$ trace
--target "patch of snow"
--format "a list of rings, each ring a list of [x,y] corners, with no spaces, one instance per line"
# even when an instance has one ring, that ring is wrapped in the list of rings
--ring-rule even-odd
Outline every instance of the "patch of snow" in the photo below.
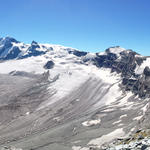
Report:
[[[83,56],[82,59],[84,58],[88,59],[92,59],[96,57],[96,54],[94,53],[87,53],[87,55]]]
[[[5,45],[1,44],[0,47],[1,48]]]
[[[142,108],[143,114],[144,116],[149,107],[149,103],[148,103]]]
[[[81,150],[81,146],[74,146],[73,145],[72,150]]]
[[[13,47],[18,47],[24,54],[30,46],[30,44],[25,44],[21,42],[18,43],[12,42]]]
[[[117,83],[113,85],[109,90],[108,94],[104,97],[106,100],[106,105],[109,105],[117,100],[122,94],[122,92],[118,84],[119,83]]]
[[[115,122],[112,124],[114,125],[119,123],[123,120],[119,120]]]
[[[138,99],[140,97],[137,95],[136,94],[135,99]]]
[[[80,143],[81,141],[82,140],[78,140],[78,141],[71,142],[74,144]]]
[[[121,110],[128,110],[132,108],[134,104],[134,102],[129,102],[128,100],[132,95],[133,97],[133,93],[131,92],[127,92],[123,95],[121,96],[123,96],[122,99],[120,99],[119,103],[115,106],[120,107],[122,107]]]
[[[26,112],[26,115],[29,115],[30,113],[31,112]]]
[[[53,118],[53,120],[59,122],[61,120],[60,117],[57,117]]]
[[[144,70],[144,69],[146,66],[150,66],[150,58],[148,58],[144,61],[143,62],[141,65],[142,66],[138,66],[138,64],[135,70],[135,73],[138,74],[142,74]]]
[[[105,52],[99,52],[98,55],[106,55],[108,54],[104,51]]]
[[[80,100],[81,99],[76,99],[76,102],[79,102]]]
[[[83,122],[82,125],[85,126],[89,127],[95,125],[102,123],[101,122],[101,120],[99,119],[97,120],[92,120]]]
[[[135,127],[131,129],[131,131],[132,133],[135,129]]]
[[[118,125],[118,127],[125,125],[121,123],[121,124]]]
[[[120,119],[128,116],[126,115],[128,114],[123,114],[125,115],[122,115],[121,114]]]
[[[102,145],[103,144],[109,142],[111,142],[113,139],[124,136],[125,134],[123,130],[123,128],[118,128],[120,129],[117,129],[110,133],[106,135],[104,135],[99,138],[94,139],[89,142],[88,145],[94,145],[98,147],[99,149]]]
[[[111,47],[113,48],[109,48],[109,50],[110,52],[115,54],[119,57],[121,52],[125,51],[126,49],[119,47]]]
[[[139,120],[144,116],[142,115],[140,116],[136,116],[138,117],[133,118],[133,120]]]
[[[74,146],[73,145],[72,150],[89,150],[89,148],[85,147],[82,148],[81,146]]]
[[[110,112],[116,110],[112,108],[108,108],[110,109],[106,109],[101,112]]]
[[[121,75],[114,72],[115,73],[111,73],[111,69],[107,68],[108,69],[104,68],[98,68],[95,66],[93,66],[89,69],[91,69],[91,76],[93,74],[100,78],[105,82],[108,83],[113,84],[119,81],[120,81],[121,77]]]
[[[84,147],[79,150],[89,150],[89,148],[88,147]]]

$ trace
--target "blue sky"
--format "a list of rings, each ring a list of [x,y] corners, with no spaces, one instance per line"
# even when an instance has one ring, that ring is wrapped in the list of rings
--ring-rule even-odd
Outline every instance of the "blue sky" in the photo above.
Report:
[[[43,43],[47,43],[58,44],[72,47],[77,48],[82,50],[91,51],[95,52],[102,51],[109,47],[118,45],[125,48],[134,50],[144,55],[150,55],[149,51],[150,49],[150,0],[0,0],[0,37],[9,36],[15,37],[18,40],[22,41],[26,43],[31,43],[32,40]]]

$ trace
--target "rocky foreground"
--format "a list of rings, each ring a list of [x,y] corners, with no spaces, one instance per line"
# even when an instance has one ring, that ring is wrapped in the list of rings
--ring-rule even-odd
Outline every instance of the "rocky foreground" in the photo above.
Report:
[[[117,139],[112,143],[108,145],[103,146],[103,148],[101,149],[106,150],[150,150],[150,130],[146,129],[148,130],[139,130],[131,136],[131,134],[129,137],[125,138],[119,138]]]

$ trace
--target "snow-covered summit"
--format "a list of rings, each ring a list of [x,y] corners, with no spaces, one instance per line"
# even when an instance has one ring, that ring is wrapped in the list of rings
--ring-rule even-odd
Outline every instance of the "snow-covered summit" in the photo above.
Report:
[[[78,50],[71,48],[58,45],[48,44],[40,44],[33,40],[31,44],[25,44],[14,39],[15,38],[9,37],[5,37],[7,38],[0,38],[0,60],[4,60],[19,59],[25,58],[33,56],[38,56],[46,53],[51,51],[56,52],[60,54],[65,53],[65,50],[68,53],[73,53],[77,55],[79,55],[81,54]]]
[[[114,46],[116,47],[111,47],[107,49],[106,48],[106,52],[111,53],[113,53],[117,55],[117,56],[121,54],[120,53],[126,50],[125,48],[121,48],[120,46]]]
[[[18,43],[19,41],[18,42],[15,38],[7,36],[8,37],[0,38],[0,45],[12,42]]]

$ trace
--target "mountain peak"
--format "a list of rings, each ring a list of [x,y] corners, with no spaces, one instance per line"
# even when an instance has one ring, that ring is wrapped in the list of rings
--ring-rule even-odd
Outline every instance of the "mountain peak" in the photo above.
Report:
[[[31,44],[32,45],[37,45],[39,43],[33,40]]]
[[[5,43],[12,42],[19,43],[15,38],[8,36],[4,38],[1,38],[1,42],[2,41]]]
[[[111,47],[107,49],[106,48],[106,53],[113,53],[117,55],[118,55],[122,52],[126,50],[126,49],[123,48],[119,46],[113,46],[115,47]]]

